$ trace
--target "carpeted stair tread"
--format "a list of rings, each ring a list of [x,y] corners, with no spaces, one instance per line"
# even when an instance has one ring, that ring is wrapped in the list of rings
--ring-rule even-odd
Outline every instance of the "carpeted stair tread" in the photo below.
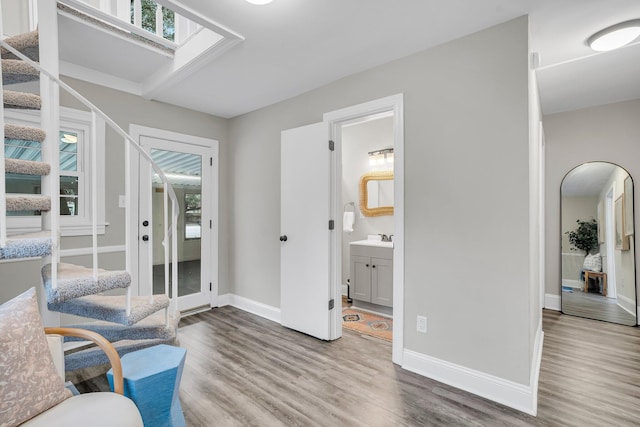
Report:
[[[89,347],[91,348],[70,353],[65,355],[65,370],[68,372],[89,367],[104,365],[110,362],[104,352],[99,347]],[[145,348],[161,344],[177,345],[177,341],[175,337],[171,339],[128,340],[117,341],[112,343],[121,357],[128,353]]]
[[[23,61],[15,59],[2,59],[2,77],[3,85],[9,85],[34,81],[39,79],[39,71],[37,70],[27,63]]]
[[[4,108],[20,109],[41,110],[41,100],[40,96],[35,94],[23,92],[9,91],[11,90],[3,90],[4,104]]]
[[[165,295],[155,295],[151,303],[148,296],[139,296],[131,297],[131,312],[129,316],[126,315],[126,296],[90,295],[59,303],[48,303],[49,310],[64,313],[76,315],[84,317],[127,325],[132,325],[149,316],[169,306],[169,298]]]
[[[131,326],[126,326],[109,322],[101,321],[78,324],[68,326],[94,331],[105,337],[108,341],[113,342],[127,339],[132,340],[155,339],[175,339],[180,318],[180,313],[178,312],[173,315],[169,314],[169,324],[167,325],[165,318],[165,310],[161,310]],[[77,341],[82,339],[72,337],[66,337],[64,341]]]
[[[40,143],[44,141],[46,137],[46,133],[42,129],[33,127],[19,125],[9,124],[5,124],[4,134],[5,139],[9,139],[27,141],[35,141]]]
[[[18,235],[9,236],[5,247],[0,249],[0,259],[16,259],[47,256],[51,254],[51,232],[47,231],[38,232]]]
[[[50,174],[50,167],[49,163],[43,162],[17,159],[5,158],[5,172],[9,173],[31,175],[39,175],[41,176]]]
[[[111,271],[98,269],[97,282],[93,276],[93,269],[87,267],[66,263],[59,263],[57,272],[58,274],[57,286],[54,290],[51,285],[51,264],[48,264],[43,267],[41,272],[44,284],[47,294],[47,299],[48,303],[61,303],[81,297],[97,294],[111,289],[126,288],[131,284],[131,277],[129,273],[125,271]]]
[[[39,61],[39,35],[37,30],[32,32],[20,34],[15,36],[4,39],[3,41],[29,58],[35,61]],[[10,52],[3,47],[0,51],[1,57],[4,59],[17,59],[15,55]]]
[[[51,202],[48,196],[29,194],[24,194],[10,193],[6,195],[6,211],[49,211],[51,206]]]

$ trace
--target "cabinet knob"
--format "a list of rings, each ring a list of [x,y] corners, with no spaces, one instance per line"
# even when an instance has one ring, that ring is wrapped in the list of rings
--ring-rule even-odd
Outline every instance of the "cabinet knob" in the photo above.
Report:
[[[280,236],[280,241],[282,242],[286,242],[288,239],[286,235],[282,235],[284,236]]]
[[[374,265],[372,265],[372,268],[376,268],[376,266]]]
[[[366,264],[366,267],[369,267],[369,264]]]

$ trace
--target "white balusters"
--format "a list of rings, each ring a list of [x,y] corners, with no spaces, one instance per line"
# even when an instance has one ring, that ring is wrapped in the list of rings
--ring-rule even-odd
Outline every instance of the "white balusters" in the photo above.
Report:
[[[160,4],[156,4],[155,19],[155,23],[156,27],[155,29],[156,35],[160,36],[158,37],[163,37],[163,30],[164,24],[162,7]]]
[[[93,269],[93,279],[97,281],[98,279],[98,258],[97,235],[98,206],[97,202],[98,198],[97,171],[98,167],[97,162],[97,114],[92,110],[91,143],[91,199],[92,233],[92,247]]]
[[[142,5],[141,0],[134,0],[133,5],[134,3],[134,19],[133,24],[137,27],[142,28]]]

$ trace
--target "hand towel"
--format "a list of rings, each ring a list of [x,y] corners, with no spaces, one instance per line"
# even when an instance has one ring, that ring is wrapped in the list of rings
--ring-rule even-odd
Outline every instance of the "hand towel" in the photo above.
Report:
[[[343,221],[343,231],[348,232],[353,232],[354,220],[355,219],[354,212],[344,212]]]

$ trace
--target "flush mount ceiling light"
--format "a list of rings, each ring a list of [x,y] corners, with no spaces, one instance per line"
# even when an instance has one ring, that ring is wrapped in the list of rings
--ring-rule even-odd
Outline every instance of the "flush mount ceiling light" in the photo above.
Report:
[[[76,135],[68,133],[63,133],[63,137],[61,138],[61,142],[67,143],[70,144],[74,144],[78,142],[78,139]]]
[[[595,51],[607,51],[617,49],[630,43],[640,36],[640,19],[636,19],[613,25],[598,32],[591,36],[587,41],[588,45]]]
[[[245,0],[248,2],[255,5],[265,5],[270,3],[274,0]]]

